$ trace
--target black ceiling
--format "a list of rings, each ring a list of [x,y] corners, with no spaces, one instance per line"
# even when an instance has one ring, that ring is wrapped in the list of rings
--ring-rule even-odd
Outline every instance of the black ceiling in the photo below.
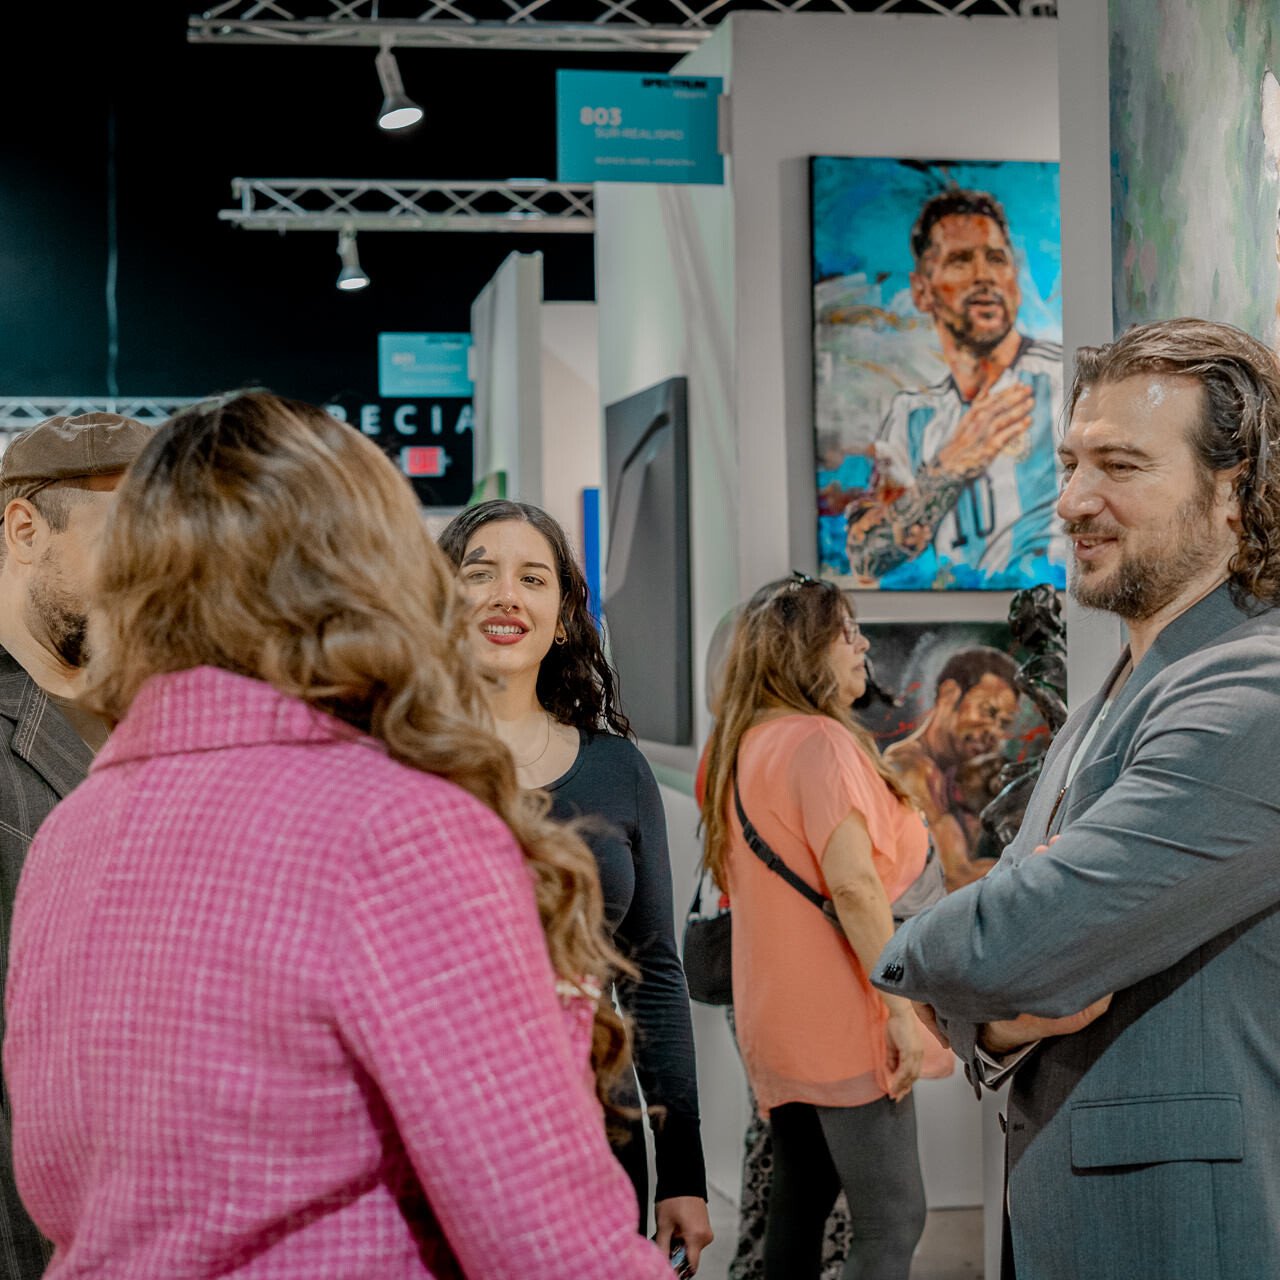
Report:
[[[427,121],[406,136],[388,135],[375,126],[381,96],[370,48],[301,48],[188,44],[183,0],[133,0],[128,4],[94,6],[73,19],[44,9],[36,20],[5,22],[9,70],[0,85],[0,396],[102,394],[108,390],[107,285],[111,220],[110,169],[114,157],[119,348],[117,382],[121,395],[194,396],[255,381],[318,400],[372,371],[377,331],[467,330],[471,301],[510,251],[542,250],[548,299],[593,297],[591,236],[397,232],[360,235],[359,255],[374,283],[360,294],[337,293],[336,234],[240,231],[215,216],[231,204],[233,176],[449,179],[554,176],[554,73],[558,66],[599,66],[601,56],[409,50],[398,54],[406,89],[428,112]],[[607,55],[606,68],[664,69],[671,60]]]
[[[445,233],[362,233],[358,250],[374,284],[359,294],[338,294],[335,234],[240,231],[215,216],[230,205],[232,177],[469,179],[554,176],[554,73],[559,66],[663,70],[670,57],[407,49],[397,53],[406,90],[428,110],[425,123],[404,136],[386,135],[374,123],[381,97],[370,47],[282,47],[187,43],[188,0],[132,0],[88,5],[29,4],[4,16],[7,71],[0,86],[0,396],[106,394],[112,369],[121,395],[187,396],[257,382],[313,400],[372,389],[376,335],[381,330],[466,330],[471,301],[510,251],[542,250],[548,299],[590,299],[594,291],[591,236]],[[553,0],[539,15],[567,21],[599,12],[592,0]],[[114,239],[119,353],[109,355],[107,287]],[[417,0],[382,0],[382,18],[422,12]],[[667,0],[639,0],[638,10],[669,21]],[[855,0],[854,9],[874,9],[879,0]],[[969,12],[999,12],[981,0]]]

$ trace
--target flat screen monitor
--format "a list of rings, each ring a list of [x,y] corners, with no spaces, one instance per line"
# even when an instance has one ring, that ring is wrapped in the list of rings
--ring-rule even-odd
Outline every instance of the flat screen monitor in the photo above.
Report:
[[[684,746],[692,743],[692,688],[687,379],[675,377],[605,407],[608,544],[604,586],[604,613],[612,658],[619,675],[621,703],[639,738]]]

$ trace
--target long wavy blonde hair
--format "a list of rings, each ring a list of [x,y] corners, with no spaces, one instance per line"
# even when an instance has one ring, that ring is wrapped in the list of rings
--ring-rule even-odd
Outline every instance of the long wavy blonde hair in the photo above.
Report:
[[[708,745],[706,778],[701,810],[704,835],[704,860],[721,889],[728,891],[725,862],[731,836],[729,805],[737,756],[742,737],[761,714],[776,709],[831,717],[848,731],[890,791],[904,804],[910,804],[900,782],[884,763],[870,733],[854,720],[848,706],[842,703],[827,652],[853,610],[835,585],[794,574],[792,578],[769,582],[752,596],[737,620],[714,709],[715,721]]]
[[[504,820],[524,850],[554,972],[579,990],[626,968],[606,940],[601,894],[593,857],[577,835],[546,817],[547,799],[520,790],[510,754],[494,733],[464,638],[465,612],[450,565],[432,542],[409,486],[374,443],[315,407],[252,390],[190,408],[169,420],[143,452],[121,485],[101,546],[86,698],[113,725],[123,718],[140,687],[152,675],[208,665],[262,680],[380,740],[393,758],[464,788]],[[629,1059],[625,1026],[608,1000],[597,1000],[592,1057],[601,1097]]]

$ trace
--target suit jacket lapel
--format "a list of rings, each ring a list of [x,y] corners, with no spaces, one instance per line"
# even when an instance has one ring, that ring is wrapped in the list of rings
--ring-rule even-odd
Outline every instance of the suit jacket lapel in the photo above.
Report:
[[[1223,584],[1171,621],[1160,633],[1117,695],[1108,715],[1108,724],[1095,738],[1082,765],[1102,756],[1125,711],[1146,685],[1165,668],[1199,650],[1244,622],[1251,616],[1249,609],[1239,609],[1232,599],[1228,585]],[[1103,687],[1104,693],[1114,682],[1120,668],[1119,663]],[[1120,664],[1128,659],[1127,647]]]
[[[93,760],[93,753],[58,708],[10,655],[0,648],[0,717],[14,724],[10,745],[12,751],[43,777],[61,799],[84,779]]]
[[[1228,585],[1223,584],[1172,621],[1162,630],[1116,696],[1107,714],[1107,722],[1086,746],[1076,772],[1115,749],[1114,742],[1125,711],[1146,685],[1166,667],[1198,650],[1245,621],[1250,615],[1248,610],[1238,608],[1232,599]],[[1060,799],[1071,762],[1080,741],[1102,708],[1106,695],[1129,660],[1129,650],[1127,646],[1098,693],[1081,711],[1079,730],[1055,758],[1053,776],[1049,776],[1046,766],[1046,782],[1056,800]],[[1060,831],[1066,805],[1058,803],[1051,819],[1046,817],[1045,837]],[[1132,731],[1125,729],[1126,742]]]
[[[1042,779],[1043,797],[1039,812],[1027,818],[1034,818],[1033,832],[1036,844],[1042,843],[1061,829],[1068,778],[1076,755],[1082,748],[1085,753],[1076,769],[1097,755],[1100,740],[1104,735],[1101,731],[1086,743],[1089,730],[1105,704],[1107,693],[1129,659],[1127,646],[1099,690],[1063,728],[1054,743],[1055,748],[1062,746],[1046,764]],[[1072,729],[1070,736],[1066,736],[1068,728]]]

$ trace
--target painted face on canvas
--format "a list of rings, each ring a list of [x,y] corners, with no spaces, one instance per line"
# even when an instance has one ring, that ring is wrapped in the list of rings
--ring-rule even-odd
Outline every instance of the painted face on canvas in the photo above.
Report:
[[[931,230],[929,246],[911,277],[912,298],[918,308],[948,330],[959,343],[978,351],[991,350],[1012,331],[1021,301],[1017,267],[1012,250],[998,222],[982,214],[951,214],[940,219]]]
[[[940,711],[949,705],[953,707],[945,723],[951,736],[954,754],[960,759],[967,760],[1002,750],[1011,735],[1017,708],[1017,694],[1007,681],[992,673],[986,673],[971,687],[956,699],[960,687],[952,681],[945,682],[937,700]]]

